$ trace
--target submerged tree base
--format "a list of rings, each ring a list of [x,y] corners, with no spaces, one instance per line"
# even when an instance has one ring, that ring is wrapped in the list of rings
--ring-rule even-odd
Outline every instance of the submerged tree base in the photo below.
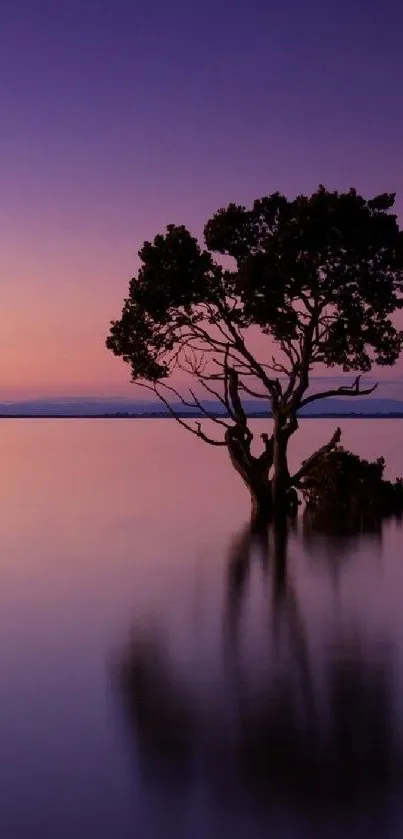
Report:
[[[251,493],[252,510],[251,513],[251,524],[254,531],[258,531],[265,528],[270,524],[278,520],[289,518],[294,518],[297,516],[300,503],[296,489],[292,487],[287,490],[281,504],[274,504],[271,486],[267,486],[264,491],[258,494]]]

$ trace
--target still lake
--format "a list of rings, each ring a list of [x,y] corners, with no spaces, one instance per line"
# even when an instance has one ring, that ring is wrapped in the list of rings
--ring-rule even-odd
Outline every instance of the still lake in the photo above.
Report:
[[[397,837],[403,835],[400,793],[403,763],[403,528],[395,520],[360,536],[315,533],[300,519],[286,533],[268,533],[267,540],[251,541],[247,526],[249,509],[248,495],[223,450],[206,446],[168,420],[26,420],[3,420],[0,425],[0,836],[8,839],[216,839],[244,837]],[[403,420],[304,420],[291,445],[290,459],[294,465],[330,438],[338,422],[342,426],[344,445],[367,457],[386,456],[389,477],[403,475]],[[256,432],[264,430],[264,421],[255,421]]]

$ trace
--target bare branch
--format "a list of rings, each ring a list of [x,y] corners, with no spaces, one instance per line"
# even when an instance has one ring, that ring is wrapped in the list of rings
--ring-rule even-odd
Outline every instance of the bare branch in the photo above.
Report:
[[[209,419],[225,427],[226,428],[230,427],[228,423],[214,415],[205,409],[192,390],[190,388],[190,392],[197,406],[204,416]]]
[[[255,391],[254,391],[242,382],[241,382],[239,386],[239,389],[245,391],[249,395],[255,398],[268,400],[269,398],[267,392],[265,393],[259,393]]]
[[[280,343],[280,347],[281,351],[285,354],[290,362],[292,368],[300,362],[300,356],[296,348],[291,340],[289,341],[282,340]]]
[[[180,400],[183,405],[192,409],[196,408],[208,419],[226,427],[227,429],[228,424],[205,409],[192,390],[188,389],[194,402],[191,402],[185,399],[176,388],[164,382],[160,382],[159,384],[175,395]],[[157,395],[161,398],[161,395],[156,391]]]
[[[274,380],[267,375],[263,366],[255,359],[246,346],[243,338],[236,329],[233,323],[226,317],[226,313],[222,306],[218,305],[218,310],[221,314],[233,339],[236,350],[248,362],[251,371],[255,373],[256,377],[260,379],[268,390],[272,397],[276,402],[281,394],[281,386],[278,379]]]
[[[209,444],[215,446],[226,446],[225,440],[219,441],[209,437],[203,432],[202,432],[200,423],[196,423],[196,428],[191,426],[175,412],[167,399],[158,391],[157,384],[151,385],[141,382],[136,382],[137,385],[153,392],[165,406],[172,417],[182,426],[200,439]],[[167,387],[164,383],[160,383]]]
[[[349,386],[342,386],[336,389],[331,389],[311,395],[300,402],[299,409],[317,400],[335,396],[353,396],[370,395],[377,387],[379,383],[375,383],[372,387],[360,389],[360,381],[361,377],[359,374],[356,378],[353,384]]]
[[[230,339],[224,329],[222,324],[218,318],[217,319],[217,314],[211,304],[207,302],[199,304],[200,309],[206,308],[208,315],[208,322],[214,324],[215,328],[219,331],[223,338],[228,342]]]
[[[174,394],[184,406],[193,409],[197,408],[196,404],[185,399],[182,395],[176,388],[171,385],[169,385],[165,382],[162,381],[158,383],[159,386],[164,388]],[[152,386],[151,386],[154,391],[160,396],[159,392]]]
[[[209,386],[204,378],[202,380],[199,376],[199,380],[202,386],[212,395],[219,401],[220,401],[223,406],[228,412],[235,423],[236,418],[233,412],[229,403],[227,404],[224,398],[213,388]]]
[[[301,400],[303,395],[309,387],[309,374],[312,352],[313,338],[320,314],[320,305],[316,301],[311,310],[312,314],[311,320],[302,330],[302,334],[300,340],[300,362],[298,366],[298,384],[292,392],[287,389],[291,398],[291,402],[290,406],[291,410],[298,410],[301,404]]]
[[[221,348],[224,351],[229,341],[221,341],[220,339],[216,338],[209,333],[198,323],[190,321],[188,327],[194,330],[195,337],[197,336],[205,341],[209,345],[215,349]]]
[[[283,374],[288,377],[290,374],[290,372],[286,366],[282,364],[277,361],[276,360],[275,356],[272,356],[272,363],[269,368],[275,372],[278,372]]]
[[[334,433],[330,441],[315,452],[304,462],[300,468],[291,479],[291,485],[298,486],[301,480],[306,474],[323,456],[331,451],[340,442],[341,436],[341,430],[339,426]]]

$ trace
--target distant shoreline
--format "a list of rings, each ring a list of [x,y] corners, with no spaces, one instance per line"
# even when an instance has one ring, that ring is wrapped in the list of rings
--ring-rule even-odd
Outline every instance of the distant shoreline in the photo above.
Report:
[[[13,414],[0,414],[0,420],[14,419],[55,419],[120,419],[125,420],[148,419],[175,419],[167,413],[150,412],[137,414],[125,413],[85,414],[23,414],[19,413]],[[299,415],[298,420],[313,419],[403,419],[403,412],[396,413],[333,413],[307,414]],[[179,414],[178,415],[179,419],[198,420],[204,420],[209,419],[202,414]],[[248,419],[271,419],[270,415],[266,413],[253,413],[248,415]],[[217,418],[225,418],[224,414],[217,414]]]

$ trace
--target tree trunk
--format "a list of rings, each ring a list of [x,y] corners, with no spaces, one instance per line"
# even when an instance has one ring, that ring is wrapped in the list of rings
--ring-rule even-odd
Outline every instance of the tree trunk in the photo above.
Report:
[[[272,489],[269,477],[269,471],[272,460],[270,454],[257,458],[250,453],[250,444],[237,429],[232,429],[232,434],[228,434],[227,439],[228,450],[232,464],[243,480],[251,495],[252,517],[252,526],[257,528],[266,526],[272,519],[273,511]]]
[[[239,425],[227,430],[226,440],[231,461],[236,471],[240,474],[250,493],[252,504],[252,524],[258,528],[266,525],[275,518],[283,518],[287,515],[295,516],[298,509],[298,499],[296,491],[292,491],[292,485],[287,462],[287,448],[292,426],[282,425],[276,418],[272,437],[261,435],[266,448],[260,457],[254,457],[250,451],[251,436],[246,433]]]
[[[237,463],[231,458],[233,464],[242,478],[250,493],[251,499],[251,516],[252,526],[257,529],[266,525],[273,519],[273,503],[271,483],[268,478],[267,473],[257,468],[256,464],[252,464],[250,469],[246,470]]]
[[[253,529],[258,530],[265,527],[273,518],[273,503],[271,485],[269,481],[259,483],[249,487],[251,498],[252,509],[251,512],[251,521]]]
[[[290,476],[288,468],[287,455],[288,436],[282,428],[275,424],[273,439],[274,444],[273,463],[272,489],[273,507],[275,515],[280,517],[286,515],[288,511],[288,502],[287,495],[290,488]]]

